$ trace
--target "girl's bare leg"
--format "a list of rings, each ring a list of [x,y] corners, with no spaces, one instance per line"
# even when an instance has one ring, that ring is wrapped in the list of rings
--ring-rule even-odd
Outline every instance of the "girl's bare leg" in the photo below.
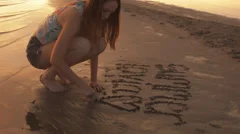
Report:
[[[50,91],[55,92],[60,92],[68,90],[66,89],[59,83],[55,80],[56,75],[58,75],[62,80],[66,80],[52,65],[51,67],[50,60],[50,59],[53,47],[55,43],[56,42],[53,42],[42,47],[42,54],[40,60],[40,66],[42,66],[44,68],[48,68],[42,75],[41,79],[40,79],[43,85],[45,85]],[[69,66],[72,66],[81,62],[88,59],[88,57],[91,45],[87,39],[81,37],[77,37],[73,42],[68,51],[65,59]]]
[[[98,46],[100,47],[94,49],[86,55],[85,55],[81,61],[75,60],[77,61],[72,63],[68,66],[72,66],[79,63],[87,60],[91,58],[91,56],[97,56],[101,54],[106,48],[106,44],[107,45],[103,38],[100,38]],[[51,71],[55,71],[55,75],[56,75],[61,79],[61,83],[64,84],[70,84],[71,82],[66,79],[61,73],[59,73],[54,69]],[[75,53],[71,54],[74,55],[75,55]],[[74,58],[72,55],[71,58]]]

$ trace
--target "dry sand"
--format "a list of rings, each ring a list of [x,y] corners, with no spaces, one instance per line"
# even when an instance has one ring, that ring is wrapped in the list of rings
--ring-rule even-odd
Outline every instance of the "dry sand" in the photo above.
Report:
[[[81,91],[71,86],[72,90],[70,92],[58,94],[49,93],[39,82],[38,77],[43,72],[30,67],[25,58],[25,46],[30,36],[21,39],[7,46],[0,49],[2,55],[0,60],[6,60],[11,61],[2,66],[3,74],[0,79],[0,134],[25,134],[29,133],[58,134],[97,134],[189,134],[238,134],[240,130],[240,95],[238,89],[240,85],[238,79],[240,75],[239,52],[240,27],[237,26],[237,20],[229,19],[225,18],[220,21],[214,18],[220,18],[222,17],[212,15],[214,22],[207,18],[195,19],[171,12],[174,10],[179,10],[185,13],[185,9],[178,8],[164,5],[151,5],[138,2],[131,2],[124,0],[122,14],[122,20],[121,35],[117,44],[117,51],[108,50],[100,56],[99,79],[101,83],[106,89],[104,94],[98,94],[99,101],[93,104],[87,104],[81,97]],[[72,68],[87,81],[89,77],[89,65],[87,61]],[[26,116],[33,128],[41,128],[36,131],[30,131],[25,120]],[[28,31],[30,32],[38,25],[37,21]],[[40,11],[42,13],[38,20],[47,13]],[[165,13],[166,7],[170,9]],[[60,4],[51,4],[57,6]]]

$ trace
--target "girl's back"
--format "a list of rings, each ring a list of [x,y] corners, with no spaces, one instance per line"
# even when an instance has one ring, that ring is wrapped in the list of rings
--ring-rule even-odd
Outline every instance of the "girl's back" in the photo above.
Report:
[[[58,22],[58,17],[65,9],[69,8],[73,8],[77,9],[80,13],[81,15],[82,13],[84,8],[85,2],[86,1],[82,1],[76,0],[62,7],[57,8],[54,12],[47,16],[47,18],[41,23],[39,27],[35,33],[35,35],[38,39],[43,45],[51,42],[56,40],[58,37],[60,33],[62,28],[61,27]]]

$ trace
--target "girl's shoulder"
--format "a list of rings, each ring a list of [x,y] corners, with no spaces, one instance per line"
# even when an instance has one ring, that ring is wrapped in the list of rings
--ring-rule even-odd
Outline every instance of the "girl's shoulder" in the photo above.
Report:
[[[85,1],[77,1],[76,5],[74,7],[78,9],[78,11],[82,12],[84,8],[85,4]]]
[[[67,5],[68,6],[74,7],[75,8],[80,12],[82,12],[84,8],[86,1],[84,0],[76,0],[72,2]]]
[[[74,8],[78,10],[78,11],[82,13],[85,5],[85,1],[83,0],[77,0],[73,1],[61,7],[57,8],[54,12],[54,14],[59,14],[65,10],[66,9],[70,7],[70,8]]]

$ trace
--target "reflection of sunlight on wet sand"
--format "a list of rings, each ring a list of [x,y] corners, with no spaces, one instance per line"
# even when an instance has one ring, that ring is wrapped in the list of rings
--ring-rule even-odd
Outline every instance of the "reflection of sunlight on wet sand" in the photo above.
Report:
[[[7,6],[0,7],[0,14],[1,14],[0,16],[8,14],[20,12],[24,12],[34,10],[36,10],[44,6],[45,4],[46,6],[47,0],[28,0],[30,1],[23,2],[20,4],[11,5]],[[1,1],[0,3],[2,3]]]
[[[29,65],[26,58],[25,49],[30,37],[34,32],[47,15],[52,12],[54,8],[48,6],[48,0],[26,0],[20,4],[15,4],[21,2],[17,0],[5,0],[4,2],[0,0],[0,5],[6,4],[4,6],[0,6],[0,53],[5,56],[0,56],[0,62],[5,64],[1,64],[0,69],[1,74],[7,77],[27,65]],[[13,4],[9,2],[15,3]]]
[[[16,5],[11,4],[11,2],[16,3],[21,1],[13,1],[9,0],[4,2],[6,3],[4,4],[9,5],[10,3],[10,6],[6,6],[0,7],[0,39],[1,45],[0,43],[0,48],[10,45],[15,40],[30,34],[34,31],[33,30],[37,28],[37,24],[41,23],[42,21],[53,9],[47,5],[48,0],[30,0],[23,2],[23,0],[21,4],[14,4]],[[4,1],[0,1],[0,5],[3,5]],[[28,27],[32,27],[33,28],[28,28]]]
[[[0,2],[0,6],[5,6],[18,4],[26,2],[26,0],[1,0]]]
[[[35,0],[30,2],[32,3],[30,4],[40,5],[44,5],[49,1],[47,0]]]
[[[22,1],[16,0],[6,0],[4,1],[0,0],[0,5],[6,5],[4,6],[0,6],[0,53],[2,54],[6,52],[8,52],[8,53],[4,54],[8,57],[9,57],[13,56],[7,51],[11,51],[16,54],[25,52],[25,47],[28,41],[28,39],[34,32],[37,28],[39,24],[43,21],[46,16],[53,11],[53,7],[48,6],[48,0],[20,0]],[[26,64],[26,62],[21,58],[26,56],[24,54],[23,56],[19,56],[20,63],[9,68],[3,68],[3,70],[0,70],[2,72],[6,72],[6,74],[14,70],[12,67],[16,68],[21,67],[21,66]],[[15,63],[17,61],[16,58],[11,58],[10,60],[6,60],[3,56],[0,56],[0,62],[4,62],[6,66],[10,65],[11,66],[11,63]],[[15,4],[17,3],[22,3],[20,4]]]
[[[48,0],[28,0],[23,3],[7,6],[0,7],[0,43],[1,41],[0,48],[13,44],[11,43],[13,42],[20,37],[24,37],[30,34],[34,31],[33,30],[37,28],[37,24],[41,23],[43,20],[53,9],[47,5]],[[3,1],[0,1],[1,5]],[[16,2],[20,2],[18,1],[13,1]],[[10,1],[7,2],[10,3]]]

